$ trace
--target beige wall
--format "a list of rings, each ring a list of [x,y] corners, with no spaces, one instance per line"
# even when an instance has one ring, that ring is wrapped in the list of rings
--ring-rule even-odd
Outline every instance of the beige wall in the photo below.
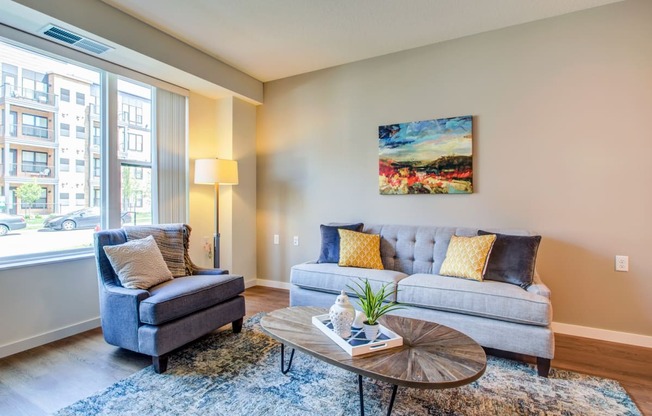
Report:
[[[258,109],[258,278],[287,282],[292,264],[317,258],[319,246],[319,224],[333,221],[522,228],[534,230],[544,235],[537,266],[553,294],[555,322],[652,336],[652,236],[650,175],[652,89],[652,1],[630,1],[395,54],[265,84],[265,104]],[[378,161],[377,126],[386,124],[469,114],[474,115],[474,195],[440,195],[382,196],[378,194],[377,165]],[[614,272],[615,254],[630,255],[630,272]],[[301,245],[295,248],[291,243],[292,235],[300,235]],[[281,234],[281,245],[272,245],[272,234]]]
[[[221,236],[220,253],[221,267],[243,276],[250,286],[256,280],[256,230],[255,226],[256,190],[255,128],[256,124],[256,111],[255,106],[233,97],[216,100],[192,93],[189,100],[189,156],[190,160],[189,189],[190,223],[193,229],[191,237],[190,254],[195,263],[204,267],[212,267],[212,260],[207,257],[203,249],[204,241],[212,242],[215,226],[215,202],[214,187],[194,184],[194,163],[195,159],[216,157],[238,160],[239,184],[235,186],[221,186],[220,191],[220,232]]]

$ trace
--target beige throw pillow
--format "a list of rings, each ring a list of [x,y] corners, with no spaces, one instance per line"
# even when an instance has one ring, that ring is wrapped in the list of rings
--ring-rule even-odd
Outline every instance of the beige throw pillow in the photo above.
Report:
[[[133,289],[147,289],[158,284],[172,279],[173,277],[164,260],[155,240],[151,235],[142,239],[132,240],[120,245],[108,246],[103,247],[105,252],[123,287]]]

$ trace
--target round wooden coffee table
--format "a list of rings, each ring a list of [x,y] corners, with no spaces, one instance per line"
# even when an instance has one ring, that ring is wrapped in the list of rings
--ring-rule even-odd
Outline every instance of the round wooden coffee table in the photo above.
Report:
[[[353,358],[312,323],[312,317],[329,313],[325,308],[299,306],[280,309],[272,312],[261,318],[261,327],[268,334],[281,343],[281,371],[286,374],[291,366],[295,349],[304,352],[328,363],[358,374],[361,414],[364,415],[362,377],[363,376],[393,384],[393,389],[387,414],[391,414],[398,386],[427,389],[441,389],[457,387],[473,382],[482,376],[486,368],[486,357],[484,349],[469,337],[451,328],[435,323],[409,318],[387,315],[380,319],[380,323],[403,337],[403,346],[375,352]],[[293,348],[288,363],[285,363],[285,346]]]

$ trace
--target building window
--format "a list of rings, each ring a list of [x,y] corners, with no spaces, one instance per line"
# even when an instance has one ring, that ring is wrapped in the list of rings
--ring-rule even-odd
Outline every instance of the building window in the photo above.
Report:
[[[29,114],[22,114],[22,134],[26,136],[38,137],[47,139],[49,137],[48,130],[48,120],[46,117]]]
[[[137,179],[143,179],[143,168],[134,168],[134,178]]]
[[[26,69],[23,69],[22,74],[22,90],[21,97],[28,98],[41,102],[48,102],[48,90],[47,75]]]
[[[63,193],[63,192],[59,194],[60,205],[61,204],[62,206],[66,206],[70,205],[69,197],[69,193],[67,192]]]
[[[83,93],[77,92],[76,95],[76,104],[81,105],[85,105],[85,94]]]
[[[21,168],[23,172],[38,173],[43,172],[47,167],[48,154],[43,152],[26,151],[22,151],[21,155],[22,159],[22,163]]]
[[[45,209],[47,206],[47,189],[42,187],[40,197],[32,203],[31,204],[27,203],[25,203],[21,201],[21,209]]]
[[[84,126],[76,126],[76,137],[79,139],[85,139],[86,137],[86,130]]]
[[[76,193],[75,196],[76,202],[75,200],[75,205],[80,206],[84,206],[85,204],[85,194],[83,193]]]
[[[99,189],[95,188],[97,189],[93,189],[93,206],[95,206],[96,207],[100,205],[100,201],[101,195],[100,189]]]
[[[100,177],[101,173],[101,162],[99,158],[93,158],[93,176],[96,177]]]
[[[122,120],[130,124],[139,126],[143,124],[143,108],[132,105],[123,102],[122,107]]]
[[[100,126],[93,126],[93,135],[92,140],[93,145],[99,146],[101,141],[101,131],[99,127]]]
[[[69,158],[61,158],[59,159],[60,171],[64,172],[68,172],[69,170]]]
[[[70,91],[69,89],[61,88],[60,91],[60,100],[64,102],[70,102]]]
[[[60,126],[60,135],[63,137],[69,137],[70,135],[70,125],[65,123],[61,123]]]
[[[84,173],[85,169],[85,160],[76,160],[76,172],[79,173]]]
[[[143,206],[143,192],[141,191],[136,191],[135,194],[135,207],[138,208],[142,208]]]
[[[142,152],[143,150],[143,136],[139,134],[135,134],[129,133],[128,138],[128,150]]]

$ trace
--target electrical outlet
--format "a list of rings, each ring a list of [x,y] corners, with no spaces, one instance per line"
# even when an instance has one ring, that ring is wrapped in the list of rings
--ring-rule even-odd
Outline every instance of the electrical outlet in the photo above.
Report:
[[[273,244],[275,245],[279,245],[280,243],[280,238],[279,234],[274,234],[273,237]]]
[[[616,255],[615,258],[615,269],[616,271],[627,272],[629,268],[629,264],[628,256],[620,255]]]
[[[294,236],[293,239],[293,245],[295,246],[299,246],[299,238],[298,236]]]

